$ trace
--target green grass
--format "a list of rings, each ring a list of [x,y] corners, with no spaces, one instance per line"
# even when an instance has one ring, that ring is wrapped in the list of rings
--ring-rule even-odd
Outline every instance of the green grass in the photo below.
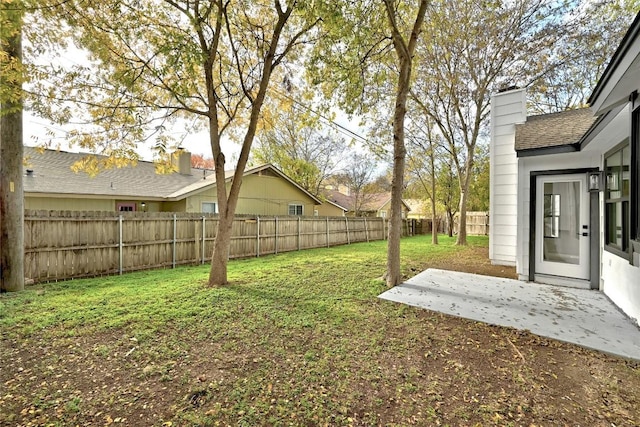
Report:
[[[241,315],[244,321],[254,318],[268,318],[278,327],[310,327],[322,322],[339,324],[358,315],[361,301],[373,298],[385,289],[380,278],[385,270],[385,241],[288,253],[249,259],[230,261],[228,271],[230,286],[209,289],[206,285],[209,266],[188,267],[171,270],[155,270],[114,276],[37,285],[17,294],[5,294],[0,299],[0,328],[6,333],[24,336],[37,333],[72,336],[122,328],[136,331],[139,340],[168,324],[182,328],[197,326],[203,317],[217,324],[234,321]],[[409,276],[416,274],[405,267],[426,258],[430,261],[448,256],[457,249],[450,238],[440,238],[441,244],[436,247],[430,246],[426,236],[403,240],[403,257],[404,273]],[[470,237],[471,245],[485,245],[487,239],[483,237]]]
[[[386,242],[373,242],[232,261],[228,264],[230,285],[216,288],[206,286],[209,266],[188,267],[39,285],[23,292],[0,296],[1,359],[9,361],[0,376],[7,390],[0,394],[0,405],[6,409],[0,424],[101,424],[119,418],[134,425],[395,425],[466,424],[517,421],[535,421],[537,416],[567,412],[566,401],[537,408],[519,404],[524,396],[540,389],[533,369],[521,369],[505,338],[497,329],[376,299],[386,288],[380,278],[385,270]],[[427,266],[477,259],[477,248],[487,246],[487,237],[470,237],[470,247],[456,247],[452,239],[441,237],[441,245],[433,247],[427,235],[402,240],[403,275],[412,276]],[[527,412],[507,411],[503,408],[527,408]],[[477,344],[488,339],[493,345]]]

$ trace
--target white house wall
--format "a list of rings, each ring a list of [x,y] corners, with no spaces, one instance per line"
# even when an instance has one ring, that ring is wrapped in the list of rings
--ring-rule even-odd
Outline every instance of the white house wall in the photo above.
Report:
[[[514,148],[515,138],[515,125],[524,122],[526,118],[526,92],[523,88],[496,94],[492,97],[491,108],[490,176],[490,238],[489,255],[492,263],[500,265],[516,265],[517,227],[517,180],[518,170],[516,153]]]
[[[603,251],[602,260],[602,265],[601,286],[603,291],[622,311],[635,320],[640,325],[640,258],[637,253],[634,256],[634,265],[630,264],[628,259],[623,258],[607,251]]]
[[[627,259],[602,249],[601,254],[601,275],[600,288],[621,310],[637,322],[640,320],[640,259],[636,253],[633,265]],[[599,167],[603,169],[604,159],[604,154],[621,143],[629,136],[630,124],[630,113],[629,108],[624,108],[617,115],[588,145],[585,151],[596,151],[601,154]],[[601,232],[600,241],[600,247],[604,249],[604,193],[600,194],[600,228]]]

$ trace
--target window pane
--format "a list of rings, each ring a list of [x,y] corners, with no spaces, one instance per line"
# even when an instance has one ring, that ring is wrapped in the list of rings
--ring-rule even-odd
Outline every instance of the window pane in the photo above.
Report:
[[[621,198],[620,186],[622,151],[617,151],[605,159],[606,181],[606,187],[607,193],[606,198],[611,199]]]
[[[544,236],[542,256],[545,261],[573,264],[579,264],[580,242],[580,226],[579,219],[581,194],[579,180],[569,182],[552,182],[544,184]]]
[[[618,216],[618,212],[620,211],[620,202],[617,203],[611,203],[607,204],[606,217],[605,221],[606,223],[606,240],[607,244],[613,245],[621,248],[621,242],[618,238],[617,233],[618,226],[616,220]]]
[[[622,197],[628,197],[630,193],[630,176],[631,154],[630,146],[626,146],[622,151],[622,186],[621,184]]]
[[[202,212],[205,213],[217,213],[217,203],[213,202],[203,202],[202,205]]]

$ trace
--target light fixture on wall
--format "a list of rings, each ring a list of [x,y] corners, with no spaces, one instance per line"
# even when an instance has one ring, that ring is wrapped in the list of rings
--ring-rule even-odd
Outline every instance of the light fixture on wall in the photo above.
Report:
[[[588,191],[591,192],[599,192],[604,190],[605,175],[604,171],[592,171],[587,173]]]
[[[146,202],[142,201],[144,202],[141,202],[140,207],[141,205],[141,209],[144,213],[146,210]]]

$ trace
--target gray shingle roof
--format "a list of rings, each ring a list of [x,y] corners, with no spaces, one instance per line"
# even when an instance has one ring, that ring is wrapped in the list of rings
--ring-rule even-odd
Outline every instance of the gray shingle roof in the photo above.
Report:
[[[28,194],[62,194],[116,198],[143,198],[149,200],[179,200],[193,193],[215,185],[215,174],[213,170],[191,168],[191,175],[183,175],[179,173],[157,174],[153,162],[141,161],[134,166],[104,170],[93,178],[83,172],[76,173],[71,169],[72,165],[88,155],[87,153],[75,153],[53,150],[40,151],[33,147],[24,147],[24,155],[27,161],[24,179],[24,192]],[[268,169],[293,185],[320,205],[320,200],[272,165],[266,164],[244,170],[245,176]],[[234,175],[234,170],[226,170],[224,180],[229,181]],[[26,173],[27,169],[33,170],[31,174]]]
[[[215,177],[213,171],[206,171],[206,176],[202,169],[192,169],[192,175],[182,175],[178,173],[164,174],[156,174],[153,162],[140,161],[134,166],[106,170],[93,177],[88,176],[85,172],[75,173],[70,167],[77,161],[88,155],[84,153],[72,153],[54,150],[45,150],[41,153],[34,147],[24,147],[24,154],[27,161],[25,169],[33,170],[33,174],[26,174],[24,178],[24,193],[43,193],[87,195],[115,197],[131,197],[160,198],[174,197],[186,188],[199,188],[215,184]]]
[[[561,112],[527,117],[527,121],[523,124],[516,125],[515,148],[516,151],[571,145],[578,143],[591,126],[598,119],[593,114],[591,110],[587,108],[571,110]]]
[[[391,192],[385,193],[369,193],[365,195],[365,200],[362,202],[361,211],[376,211],[382,208],[391,198]],[[325,190],[325,197],[330,201],[350,211],[355,211],[355,196],[344,194],[336,190]],[[411,209],[404,199],[402,202],[409,211]]]

